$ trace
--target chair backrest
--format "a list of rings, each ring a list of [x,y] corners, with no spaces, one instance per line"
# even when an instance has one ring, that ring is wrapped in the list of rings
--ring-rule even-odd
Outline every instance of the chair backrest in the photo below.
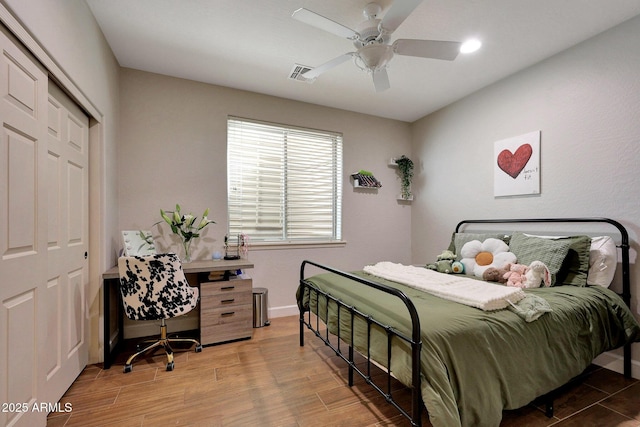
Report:
[[[199,293],[198,288],[189,286],[185,276],[178,256],[172,253],[143,256],[120,257],[118,261],[120,281],[120,289],[126,316],[134,320],[154,320],[165,319],[185,314],[192,310],[197,304]]]

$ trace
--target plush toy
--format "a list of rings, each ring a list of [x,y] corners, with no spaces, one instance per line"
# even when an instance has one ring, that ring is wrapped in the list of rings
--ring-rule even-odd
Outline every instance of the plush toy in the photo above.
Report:
[[[489,268],[499,268],[508,263],[515,263],[517,259],[516,255],[509,251],[509,247],[504,241],[494,238],[488,238],[481,242],[478,240],[472,240],[464,244],[459,252],[461,259],[460,261],[464,266],[466,274],[482,278],[485,270]]]
[[[549,269],[543,262],[539,261],[532,261],[529,266],[529,270],[525,274],[525,288],[535,288],[540,287],[543,283],[545,287],[550,286],[551,279],[551,275]]]
[[[460,274],[464,273],[464,264],[463,264],[459,261],[454,261],[452,264],[452,273],[456,274]]]
[[[437,256],[437,261],[432,264],[428,264],[426,267],[429,269],[448,274],[454,272],[453,264],[457,256],[450,250],[444,250],[441,254]]]
[[[486,281],[496,282],[504,284],[508,281],[504,276],[508,270],[505,268],[488,267],[484,272],[482,278]]]
[[[529,269],[529,267],[523,264],[511,263],[504,267],[508,270],[503,276],[504,279],[507,279],[506,284],[508,286],[512,286],[521,288],[525,288],[526,283],[525,280],[526,280],[525,275]]]

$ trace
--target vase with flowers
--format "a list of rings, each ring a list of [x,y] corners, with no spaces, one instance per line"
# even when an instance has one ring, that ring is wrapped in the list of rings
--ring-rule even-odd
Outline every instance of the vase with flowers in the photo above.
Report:
[[[180,205],[176,203],[176,207],[174,211],[168,211],[160,210],[161,216],[166,223],[171,227],[172,232],[180,237],[184,254],[182,262],[191,262],[191,246],[194,240],[200,237],[200,232],[208,225],[215,222],[212,220],[208,219],[209,209],[204,210],[201,221],[197,222],[197,217],[192,214],[182,214]]]

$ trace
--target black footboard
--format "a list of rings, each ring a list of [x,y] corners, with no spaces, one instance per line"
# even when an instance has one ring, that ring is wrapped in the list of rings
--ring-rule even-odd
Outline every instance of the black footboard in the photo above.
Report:
[[[315,322],[312,321],[311,310],[306,310],[304,306],[300,304],[300,346],[304,346],[304,326],[309,329],[349,365],[349,385],[353,386],[353,373],[355,372],[377,391],[415,426],[421,426],[422,409],[420,365],[421,340],[420,335],[420,323],[417,312],[411,300],[401,291],[366,279],[306,260],[302,262],[300,273],[300,291],[302,295],[308,294],[309,301],[315,300],[317,308],[321,297],[326,303],[325,319],[328,318],[329,303],[336,304],[339,325],[341,313],[346,313],[350,320],[350,336],[346,337],[340,337],[340,327],[337,331],[337,345],[331,342],[328,327],[324,335],[320,330],[321,313],[316,313]],[[305,265],[311,265],[323,270],[340,275],[394,296],[402,300],[411,316],[411,338],[390,326],[381,323],[367,314],[360,311],[354,306],[350,306],[320,290],[311,283],[305,280]],[[386,387],[381,387],[372,380],[371,373],[372,362],[377,365],[370,357],[370,341],[367,339],[367,348],[363,355],[367,360],[366,369],[362,370],[356,364],[354,359],[353,336],[355,318],[363,319],[367,325],[367,333],[370,338],[371,328],[375,325],[387,332],[387,357],[386,366],[391,367],[392,348],[391,343],[394,338],[402,340],[409,344],[411,349],[411,410],[408,411],[395,401],[391,388],[392,373],[387,369]],[[342,338],[349,343],[347,354],[342,351],[341,344]]]

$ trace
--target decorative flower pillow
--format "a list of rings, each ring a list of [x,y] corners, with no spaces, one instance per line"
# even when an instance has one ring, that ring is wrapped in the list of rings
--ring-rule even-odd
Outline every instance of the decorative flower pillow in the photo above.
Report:
[[[475,240],[470,241],[464,244],[460,252],[461,261],[464,265],[466,273],[482,278],[484,271],[491,267],[498,268],[502,268],[508,263],[515,263],[517,259],[516,255],[509,251],[509,247],[504,241],[494,238],[488,238],[482,242]]]

